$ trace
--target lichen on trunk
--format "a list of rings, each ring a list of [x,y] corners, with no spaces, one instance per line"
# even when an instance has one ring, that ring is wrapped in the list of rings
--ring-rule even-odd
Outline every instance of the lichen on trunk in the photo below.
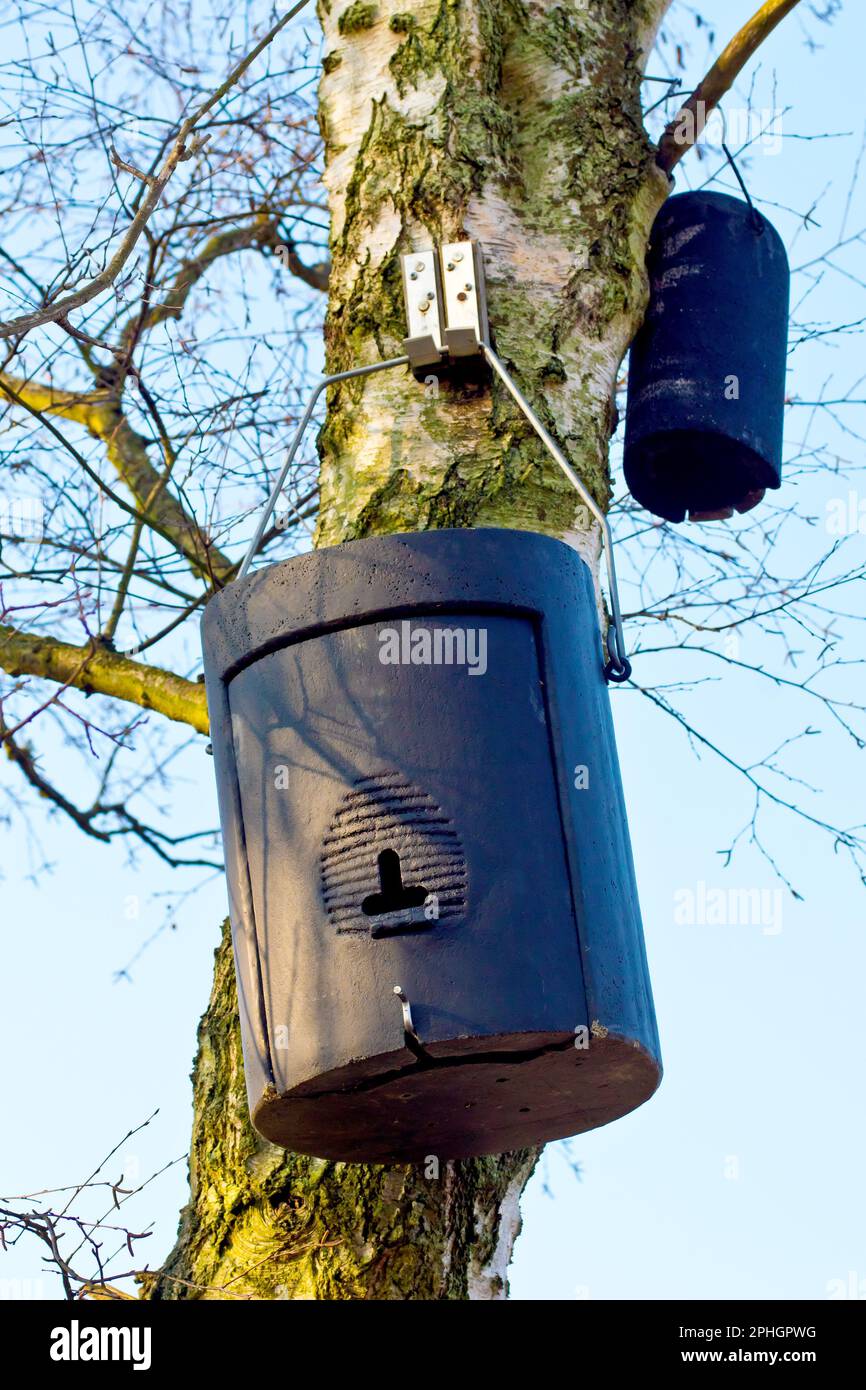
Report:
[[[645,305],[644,253],[649,225],[668,190],[642,126],[639,92],[643,54],[665,5],[606,0],[587,6],[523,4],[518,0],[381,0],[365,7],[364,27],[345,24],[346,6],[320,0],[327,50],[319,97],[332,221],[332,266],[326,334],[328,369],[337,371],[399,352],[404,331],[400,254],[471,235],[484,246],[492,334],[497,349],[602,506],[609,500],[608,453],[616,373]],[[322,435],[320,542],[333,543],[377,532],[452,526],[502,525],[535,529],[570,539],[594,564],[599,542],[584,508],[500,387],[437,382],[421,387],[402,370],[335,388]]]
[[[484,245],[492,333],[495,347],[602,507],[609,502],[608,450],[616,373],[646,305],[644,254],[651,221],[669,189],[642,127],[639,93],[643,62],[669,0],[607,0],[566,4],[537,0],[319,0],[326,41],[320,101],[332,226],[326,345],[328,370],[336,371],[399,353],[404,329],[399,255],[446,240],[476,237]],[[420,1165],[352,1166],[286,1154],[256,1137],[247,1117],[228,937],[218,951],[213,997],[201,1024],[195,1072],[191,1194],[174,1251],[161,1274],[145,1278],[145,1296],[162,1298],[475,1299],[505,1297],[507,1267],[519,1225],[519,1197],[538,1156],[532,1151],[442,1165],[437,1177]],[[322,498],[317,542],[331,545],[375,533],[457,526],[497,525],[544,531],[570,541],[598,571],[599,537],[585,510],[504,393],[488,381],[419,383],[401,370],[333,388],[320,441]]]

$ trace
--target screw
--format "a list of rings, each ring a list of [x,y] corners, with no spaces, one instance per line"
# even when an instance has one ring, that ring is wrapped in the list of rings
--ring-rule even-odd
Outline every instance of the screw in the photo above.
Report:
[[[425,314],[429,311],[430,305],[427,300],[422,300],[419,304],[418,308],[420,313]]]
[[[410,280],[415,281],[417,278],[417,274],[413,271],[414,272],[410,272]]]
[[[449,272],[454,270],[455,268],[453,262],[449,262],[446,267]]]
[[[463,252],[458,251],[453,254],[453,261],[459,263],[463,258]]]
[[[427,296],[428,301],[434,301],[435,295],[433,291],[428,291]]]
[[[470,293],[472,289],[472,284],[468,282],[465,286],[465,290]]]
[[[415,268],[417,272],[421,272],[425,269],[425,265],[423,261],[416,262]]]
[[[456,298],[461,302],[466,300],[467,296],[465,292],[462,291],[457,294]]]

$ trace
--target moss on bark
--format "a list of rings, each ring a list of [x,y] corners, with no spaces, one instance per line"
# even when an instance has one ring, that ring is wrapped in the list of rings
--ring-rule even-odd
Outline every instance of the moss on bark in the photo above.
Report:
[[[607,455],[616,369],[641,317],[645,300],[643,253],[648,227],[667,190],[643,130],[639,99],[641,42],[664,6],[609,0],[575,10],[561,5],[524,6],[517,0],[425,0],[409,7],[385,2],[377,10],[390,32],[363,36],[321,80],[321,108],[333,212],[332,268],[326,338],[330,371],[400,352],[404,315],[398,257],[415,247],[473,234],[485,244],[491,323],[497,348],[602,505],[610,499]],[[420,409],[417,384],[407,374],[390,381],[350,382],[335,392],[320,442],[323,475],[319,540],[330,544],[377,529],[396,530],[435,525],[515,524],[566,536],[578,523],[576,499],[498,386],[470,393],[443,380],[433,409]],[[323,16],[329,38],[335,25]]]

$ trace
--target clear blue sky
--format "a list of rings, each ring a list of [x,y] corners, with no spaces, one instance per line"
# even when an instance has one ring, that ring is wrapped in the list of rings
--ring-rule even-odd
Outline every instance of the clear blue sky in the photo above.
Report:
[[[772,836],[806,900],[784,896],[781,932],[767,933],[759,926],[682,926],[675,921],[675,894],[698,885],[777,889],[778,883],[761,857],[746,847],[727,871],[719,854],[750,812],[743,783],[708,754],[698,761],[675,724],[624,690],[613,699],[666,1071],[661,1091],[646,1107],[612,1126],[550,1149],[524,1200],[524,1224],[511,1275],[513,1298],[826,1297],[831,1281],[866,1280],[863,981],[866,977],[866,892],[832,847],[794,818],[773,820]],[[159,1107],[159,1115],[108,1170],[144,1176],[186,1150],[190,1120],[189,1072],[226,898],[219,878],[178,909],[176,930],[159,930],[174,880],[143,859],[137,871],[60,820],[42,829],[54,872],[27,879],[28,846],[20,824],[2,832],[4,1006],[0,1023],[5,1124],[0,1166],[0,1192],[9,1195],[78,1180],[130,1129]],[[853,0],[830,27],[808,24],[824,46],[810,52],[797,17],[787,21],[764,52],[753,98],[756,107],[787,107],[781,151],[754,151],[744,174],[791,246],[794,265],[821,254],[836,240],[866,119],[862,93],[863,6]],[[719,739],[743,757],[760,756],[806,720],[766,688],[721,671],[722,680],[694,695],[692,706]],[[827,816],[843,824],[862,820],[864,758],[842,734],[810,740],[795,763],[796,773],[821,786]],[[129,1223],[155,1222],[147,1259],[155,1267],[170,1247],[187,1184],[181,1163],[138,1197]],[[795,358],[791,389],[812,400],[832,372],[840,395],[863,369],[862,340],[851,336],[832,348]],[[210,761],[199,748],[186,754],[175,794],[177,824],[200,823],[206,806],[216,820]],[[23,1244],[0,1264],[0,1292],[56,1296],[56,1283],[41,1272],[36,1244]],[[863,315],[863,294],[840,273],[827,272],[809,316],[836,323]],[[795,481],[788,497],[822,521],[828,500],[849,490],[828,474]],[[700,8],[723,36],[754,9],[753,0],[714,0]],[[817,434],[856,461],[864,446],[822,418]],[[701,76],[705,49],[684,4],[684,31],[694,36],[684,86]],[[848,215],[849,232],[866,227],[866,191],[860,186]],[[819,227],[805,229],[785,208],[802,212],[820,195]],[[797,450],[807,412],[789,412],[789,453]],[[671,680],[695,671],[666,657],[653,671]],[[866,264],[866,245],[838,260],[848,270]],[[112,980],[150,938],[127,983]],[[687,166],[692,182],[718,167],[713,160]],[[804,139],[838,131],[846,138]]]

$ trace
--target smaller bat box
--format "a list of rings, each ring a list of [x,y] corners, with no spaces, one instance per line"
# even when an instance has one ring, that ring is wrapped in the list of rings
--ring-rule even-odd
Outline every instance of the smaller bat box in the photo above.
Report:
[[[781,477],[790,270],[783,244],[774,227],[743,200],[712,192],[688,192],[668,199],[653,227],[647,261],[651,296],[646,318],[632,345],[629,370],[624,468],[627,487],[641,506],[670,521],[722,519],[755,506],[767,488],[779,488]]]
[[[618,1118],[650,1098],[660,1079],[659,1051],[591,575],[572,547],[545,536],[507,530],[453,530],[367,539],[285,561],[232,584],[209,602],[203,620],[204,660],[229,891],[247,1086],[253,1124],[272,1143],[327,1159],[384,1162],[495,1153],[578,1133]]]

